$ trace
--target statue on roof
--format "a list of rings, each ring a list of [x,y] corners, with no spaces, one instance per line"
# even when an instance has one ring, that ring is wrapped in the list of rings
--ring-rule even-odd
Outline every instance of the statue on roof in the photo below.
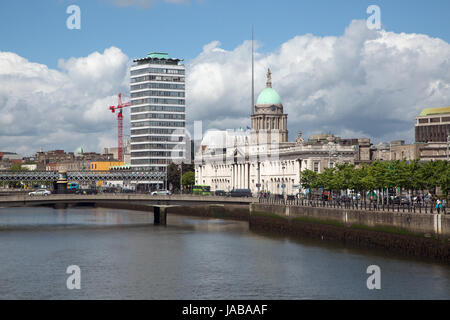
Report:
[[[268,68],[267,77],[266,87],[269,88],[273,87],[272,86],[271,75],[272,74],[270,68]]]
[[[304,142],[304,138],[302,136],[302,131],[299,131],[298,133],[298,137],[296,139],[296,144],[299,145],[303,144]]]

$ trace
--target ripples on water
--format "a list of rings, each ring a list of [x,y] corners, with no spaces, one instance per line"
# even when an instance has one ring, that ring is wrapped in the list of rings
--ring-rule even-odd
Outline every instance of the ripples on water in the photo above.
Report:
[[[450,270],[447,266],[391,257],[319,242],[297,240],[250,231],[246,222],[186,217],[168,214],[167,227],[153,225],[153,214],[135,211],[82,207],[65,209],[37,208],[0,208],[0,299],[27,299],[388,299],[418,299],[423,298],[450,299]],[[382,290],[369,291],[366,286],[366,267],[373,264],[380,265],[382,274]],[[67,290],[66,285],[66,267],[75,264],[81,267],[81,290]]]

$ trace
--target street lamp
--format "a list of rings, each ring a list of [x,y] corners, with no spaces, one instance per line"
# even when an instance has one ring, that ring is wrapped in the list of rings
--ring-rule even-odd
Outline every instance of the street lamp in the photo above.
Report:
[[[182,178],[183,172],[183,166],[182,168],[183,162],[181,162],[180,167],[180,194],[184,193],[183,192]]]
[[[168,165],[166,165],[165,176],[165,189],[163,190],[168,190],[168,185],[167,187],[168,180],[167,182],[168,177],[167,179],[168,175]]]
[[[282,168],[283,172],[282,177],[282,184],[281,188],[282,186],[283,197],[285,197],[285,187],[286,189],[285,181],[286,183],[285,174],[285,167],[286,163],[284,160],[282,163]]]

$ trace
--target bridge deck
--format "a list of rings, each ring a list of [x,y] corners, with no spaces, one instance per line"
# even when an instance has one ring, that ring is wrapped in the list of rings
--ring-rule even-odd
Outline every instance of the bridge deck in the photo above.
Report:
[[[67,194],[54,194],[46,196],[34,196],[22,195],[4,196],[0,197],[0,206],[21,206],[60,203],[75,203],[118,202],[139,203],[151,205],[186,205],[219,204],[248,204],[259,201],[255,198],[239,198],[227,197],[205,196],[182,195],[160,196],[154,196],[146,194],[105,194],[89,195]]]

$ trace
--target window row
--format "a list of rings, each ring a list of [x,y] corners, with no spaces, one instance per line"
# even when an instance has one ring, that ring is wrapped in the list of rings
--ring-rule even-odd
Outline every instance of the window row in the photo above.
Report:
[[[141,97],[146,96],[159,96],[178,97],[185,97],[185,93],[184,92],[164,91],[159,91],[150,90],[146,91],[138,92],[135,93],[131,93],[131,98]]]
[[[150,129],[139,129],[131,130],[131,135],[153,134],[174,134],[178,133],[180,134],[184,134],[184,129],[166,129],[152,128]]]
[[[185,114],[170,114],[152,113],[147,113],[145,114],[131,115],[131,120],[151,119],[171,119],[184,120],[185,118]]]
[[[133,83],[148,81],[158,81],[177,82],[184,82],[185,78],[183,77],[163,76],[156,76],[150,75],[152,76],[145,76],[133,78],[132,77],[130,82]]]
[[[183,151],[149,151],[145,152],[131,152],[131,156],[132,158],[141,157],[181,157],[183,156]]]
[[[140,107],[132,107],[131,111],[132,115],[134,113],[146,112],[151,111],[160,111],[179,112],[185,112],[185,107],[164,106],[163,106],[144,106]]]
[[[183,75],[185,74],[185,70],[183,69],[177,69],[157,68],[142,68],[144,69],[134,70],[133,70],[130,72],[131,76],[136,75],[148,73],[167,74],[179,74]]]
[[[152,98],[147,98],[145,99],[131,100],[132,105],[147,104],[168,104],[185,105],[185,100],[183,99],[170,99]]]
[[[169,159],[132,159],[131,161],[131,165],[140,165],[157,164],[167,164],[171,163],[171,160]],[[150,171],[160,171],[158,170],[147,170]],[[160,170],[163,171],[165,170]],[[133,169],[135,169],[134,167]]]
[[[185,89],[185,85],[184,84],[180,84],[160,83],[144,83],[146,84],[131,85],[131,91],[137,90],[150,88],[151,89],[166,89],[183,90]]]
[[[131,146],[131,150],[144,150],[149,149],[147,150],[158,149],[169,149],[169,150],[173,149],[179,145],[175,144],[140,144],[138,145],[133,145]]]
[[[183,136],[146,136],[142,137],[131,137],[131,141],[132,143],[145,142],[183,142],[184,140]]]
[[[144,121],[134,123],[136,122],[131,123],[131,127],[133,128],[149,126],[166,127],[183,127],[185,126],[185,122],[178,122],[166,121],[168,122],[162,121]]]

